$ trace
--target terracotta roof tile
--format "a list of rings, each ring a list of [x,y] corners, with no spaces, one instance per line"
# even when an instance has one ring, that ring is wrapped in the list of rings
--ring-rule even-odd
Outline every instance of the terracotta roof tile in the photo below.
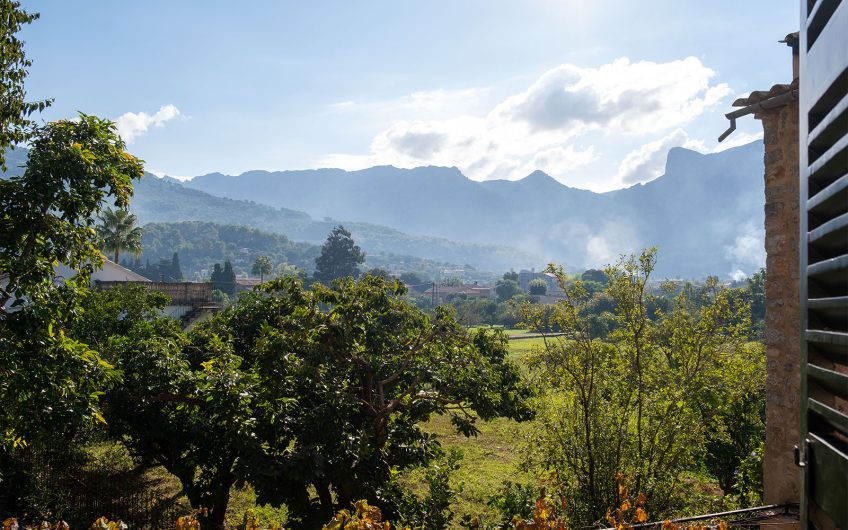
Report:
[[[734,107],[743,107],[754,104],[791,91],[798,88],[798,80],[797,78],[790,84],[777,84],[767,91],[752,91],[749,96],[744,98],[740,98],[734,101],[732,105]]]

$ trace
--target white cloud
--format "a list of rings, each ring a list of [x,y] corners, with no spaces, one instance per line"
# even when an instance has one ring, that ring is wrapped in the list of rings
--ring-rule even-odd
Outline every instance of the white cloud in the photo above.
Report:
[[[715,73],[695,57],[665,63],[633,62],[623,58],[597,68],[585,68],[567,64],[549,70],[528,88],[479,113],[473,111],[482,102],[481,89],[419,92],[380,104],[337,103],[333,108],[340,111],[369,107],[375,112],[391,111],[395,122],[375,136],[367,154],[333,154],[323,158],[320,164],[352,169],[381,164],[409,167],[424,165],[458,166],[469,178],[477,180],[521,178],[538,168],[567,184],[588,187],[577,171],[602,157],[602,150],[580,138],[593,131],[612,146],[648,135],[667,134],[660,141],[643,146],[641,153],[631,153],[617,184],[655,178],[655,157],[664,159],[668,146],[679,145],[703,149],[703,144],[690,139],[678,128],[721,101],[730,91],[726,84],[710,84]],[[596,187],[610,187],[610,182]],[[431,117],[443,113],[443,118]]]
[[[637,134],[663,131],[687,122],[701,114],[705,108],[718,102],[731,91],[726,84],[710,86],[710,80],[715,71],[705,67],[695,56],[686,59],[662,63],[643,61],[632,63],[626,58],[621,58],[598,68],[582,68],[572,65],[562,65],[547,72],[535,83],[525,91],[509,98],[495,109],[495,114],[512,121],[524,121],[533,131],[572,129],[583,127],[608,127],[618,132]]]
[[[182,114],[177,107],[171,104],[161,106],[157,112],[152,115],[142,112],[139,113],[127,112],[115,119],[115,123],[119,134],[124,141],[128,143],[133,142],[136,137],[143,135],[152,127],[161,127],[168,121],[174,119]]]
[[[663,138],[643,145],[627,154],[620,164],[616,179],[617,183],[628,186],[633,184],[647,182],[660,176],[664,171],[668,150],[674,147],[683,147],[703,152],[707,150],[703,142],[691,139],[684,130],[678,128]]]

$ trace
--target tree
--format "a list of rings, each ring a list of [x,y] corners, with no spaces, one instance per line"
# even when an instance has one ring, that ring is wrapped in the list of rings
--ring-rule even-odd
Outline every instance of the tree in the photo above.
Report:
[[[0,268],[5,274],[0,293],[0,415],[6,435],[53,422],[56,430],[85,418],[99,418],[97,399],[102,386],[116,375],[87,344],[71,339],[61,332],[63,324],[75,314],[77,292],[88,287],[89,274],[103,262],[94,228],[97,215],[105,198],[112,197],[117,207],[125,207],[132,192],[131,180],[142,175],[142,162],[127,153],[111,122],[81,113],[78,121],[64,120],[47,124],[32,133],[28,163],[24,174],[0,181]],[[63,263],[79,273],[58,286],[54,284],[54,263]]]
[[[415,291],[421,288],[421,286],[425,285],[429,286],[429,282],[425,282],[427,281],[417,273],[413,272],[406,272],[401,274],[399,278],[410,290]]]
[[[221,290],[228,294],[230,297],[234,297],[236,293],[236,276],[230,260],[226,260],[221,275]]]
[[[259,255],[255,260],[252,267],[252,274],[256,275],[260,275],[260,281],[264,281],[264,277],[266,274],[269,275],[273,272],[273,265],[269,257],[263,255]]]
[[[222,291],[221,286],[223,278],[223,271],[220,263],[215,263],[213,267],[213,271],[211,273],[210,280],[213,285],[213,289]]]
[[[368,275],[359,282],[344,279],[330,288],[317,283],[310,292],[292,277],[265,282],[259,292],[244,293],[236,305],[183,336],[178,329],[140,322],[124,335],[111,338],[110,360],[125,373],[125,385],[108,393],[107,419],[114,435],[123,437],[138,456],[164,466],[179,478],[192,505],[209,507],[208,528],[221,528],[233,483],[245,479],[256,488],[259,503],[287,504],[291,525],[312,528],[322,524],[335,509],[361,497],[381,499],[394,471],[426,463],[438,453],[434,440],[419,428],[432,414],[448,414],[459,431],[469,436],[477,432],[476,422],[500,416],[528,419],[527,390],[516,367],[507,359],[507,341],[503,332],[466,331],[445,308],[430,317],[405,301],[403,285]]]
[[[360,272],[358,266],[365,262],[365,255],[352,239],[351,233],[339,225],[334,228],[323,245],[319,256],[315,259],[316,267],[313,276],[314,281],[329,285],[335,279],[346,277],[358,278]]]
[[[547,292],[547,283],[543,279],[539,278],[535,278],[529,282],[528,286],[528,290],[531,295],[545,295]]]
[[[289,277],[296,277],[306,282],[307,277],[307,273],[302,269],[290,263],[279,263],[273,273],[275,278]]]
[[[581,279],[585,282],[596,282],[605,285],[608,283],[608,278],[604,271],[596,269],[588,269],[581,275]]]
[[[226,294],[231,298],[235,296],[235,274],[231,264],[228,260],[224,262],[223,268],[220,263],[215,263],[212,271],[210,280],[213,285],[213,290],[219,290]]]
[[[393,276],[385,269],[376,267],[368,270],[365,274],[373,276],[378,276],[391,281]]]
[[[118,264],[121,250],[127,250],[137,257],[141,255],[142,249],[141,243],[142,229],[137,224],[137,218],[125,208],[112,209],[107,207],[101,214],[101,223],[97,228],[97,233],[103,249],[114,253],[114,262]]]
[[[649,512],[660,519],[674,509],[683,474],[698,471],[714,434],[736,429],[732,424],[735,403],[742,404],[749,394],[751,375],[761,370],[762,346],[746,342],[748,307],[734,306],[734,293],[715,282],[710,283],[703,306],[693,309],[683,293],[672,297],[666,310],[658,310],[649,282],[656,255],[652,249],[637,256],[627,257],[605,270],[609,282],[603,294],[612,300],[614,326],[597,326],[588,316],[593,299],[579,281],[571,284],[561,268],[553,268],[566,298],[556,305],[554,315],[545,315],[539,308],[528,305],[523,309],[528,326],[544,333],[546,319],[558,325],[563,336],[547,337],[545,349],[534,359],[547,391],[540,401],[539,420],[534,436],[532,461],[552,472],[570,499],[569,511],[573,526],[599,521],[618,500],[615,476],[620,472],[634,491],[647,495]]]
[[[11,146],[22,145],[31,139],[36,128],[35,122],[29,118],[33,113],[42,111],[52,103],[52,99],[27,103],[24,82],[32,62],[25,57],[24,44],[17,36],[23,27],[39,18],[38,13],[30,14],[20,8],[20,2],[5,0],[0,3],[0,58],[0,98],[3,102],[0,106],[0,169],[6,170],[5,150]]]
[[[182,272],[178,253],[174,251],[170,265],[170,275],[172,279],[171,281],[183,281],[184,277]]]
[[[519,284],[516,280],[508,279],[501,279],[496,282],[495,291],[499,300],[501,301],[505,301],[510,299],[522,292]]]

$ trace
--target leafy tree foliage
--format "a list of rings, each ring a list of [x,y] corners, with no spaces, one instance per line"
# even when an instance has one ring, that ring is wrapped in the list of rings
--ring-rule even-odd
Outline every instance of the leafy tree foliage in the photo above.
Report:
[[[532,460],[553,473],[572,501],[568,509],[573,524],[589,524],[601,520],[609,507],[616,505],[615,475],[619,473],[649,500],[649,512],[661,517],[674,507],[684,474],[698,471],[696,463],[705,461],[706,453],[721,454],[735,437],[715,435],[741,430],[734,422],[746,422],[734,414],[748,406],[752,376],[762,371],[762,347],[747,342],[747,307],[736,305],[734,292],[709,281],[701,307],[693,308],[682,291],[666,304],[657,303],[648,282],[655,263],[655,251],[646,251],[605,269],[608,284],[603,294],[612,302],[612,326],[599,326],[587,317],[593,299],[578,281],[570,285],[561,269],[548,269],[557,275],[566,296],[550,317],[565,335],[548,339],[535,361],[548,392],[540,402],[540,419],[532,445]],[[524,313],[531,328],[544,330],[538,308],[527,306]],[[716,451],[709,444],[725,445]]]
[[[214,290],[219,290],[231,298],[235,296],[235,284],[236,280],[235,273],[229,260],[226,260],[222,269],[221,264],[215,263],[210,280],[212,282]]]
[[[276,278],[289,277],[296,277],[303,281],[307,280],[307,273],[302,269],[290,263],[280,263],[274,269],[273,273]]]
[[[98,417],[97,405],[98,385],[115,374],[91,348],[66,336],[61,329],[75,314],[75,292],[87,286],[90,272],[103,261],[93,227],[104,198],[111,196],[119,207],[125,206],[132,191],[131,180],[142,175],[142,162],[127,153],[111,122],[82,114],[78,121],[57,121],[33,131],[28,165],[23,175],[0,181],[0,269],[4,274],[0,287],[0,417],[6,438],[17,438],[10,433],[31,431],[32,423],[56,421],[55,429],[79,419]],[[62,263],[80,272],[62,285],[54,285],[54,266]]]
[[[114,253],[114,263],[120,263],[120,252],[125,249],[137,257],[141,255],[142,249],[141,243],[142,229],[137,226],[137,218],[125,208],[112,209],[107,207],[101,214],[101,223],[96,229],[103,249]]]
[[[334,228],[323,245],[320,254],[315,260],[316,266],[313,277],[315,281],[328,285],[335,279],[346,277],[357,278],[360,273],[358,266],[365,262],[365,255],[352,239],[351,233],[339,225]]]
[[[763,335],[765,324],[765,268],[762,268],[751,276],[747,281],[747,295],[751,310],[751,326],[752,336],[761,339]]]
[[[29,141],[35,129],[35,122],[30,119],[33,113],[41,111],[52,103],[52,99],[27,103],[24,82],[32,62],[25,57],[24,44],[17,36],[21,29],[38,18],[39,14],[31,14],[22,9],[17,1],[3,0],[0,4],[0,56],[0,116],[0,169],[6,170],[5,150],[10,146],[21,145]]]
[[[580,278],[585,282],[596,282],[605,285],[608,283],[608,278],[604,271],[596,269],[589,269],[582,273]]]
[[[516,280],[508,279],[502,279],[497,281],[495,288],[495,291],[499,300],[504,301],[511,299],[522,292],[520,285]]]
[[[268,256],[274,264],[286,263],[304,270],[314,267],[314,258],[320,254],[320,246],[302,242],[295,242],[281,234],[269,233],[248,227],[197,221],[185,221],[176,223],[149,223],[145,225],[142,240],[144,251],[143,257],[154,261],[169,256],[174,252],[179,252],[183,270],[187,277],[194,277],[202,270],[211,269],[215,263],[222,263],[226,260],[231,260],[236,271],[251,272],[254,260],[260,255]]]
[[[392,275],[385,269],[377,267],[368,270],[365,274],[373,276],[378,276],[383,278],[387,280],[392,280]]]
[[[252,274],[256,274],[260,275],[260,280],[264,282],[264,275],[270,275],[273,271],[273,264],[270,258],[263,255],[259,255],[256,259],[253,264],[252,271],[251,269]]]
[[[165,258],[160,258],[158,263],[152,264],[148,262],[142,266],[137,265],[129,268],[147,278],[154,281],[178,282],[183,281],[184,277],[180,261],[179,254],[175,252],[170,260]]]
[[[403,300],[405,289],[400,283],[366,275],[359,283],[344,279],[331,289],[320,284],[308,292],[292,277],[264,283],[262,292],[246,293],[235,307],[184,335],[173,326],[132,311],[132,323],[109,338],[109,360],[124,372],[124,384],[106,394],[106,417],[115,435],[126,436],[132,449],[149,461],[160,463],[180,479],[192,504],[210,507],[208,524],[216,528],[222,523],[231,485],[246,478],[257,490],[260,502],[286,503],[294,520],[312,527],[336,509],[359,497],[380,498],[394,470],[427,463],[437,452],[434,440],[417,426],[434,414],[448,414],[459,431],[469,436],[477,433],[476,422],[502,415],[524,420],[530,413],[517,368],[507,360],[506,336],[499,332],[467,332],[445,308],[431,318]],[[310,491],[318,494],[319,506],[312,506]],[[86,336],[98,332],[87,327]]]
[[[543,280],[539,278],[535,278],[529,282],[528,287],[529,294],[534,295],[545,295],[547,292],[547,283]]]
[[[425,290],[420,288],[426,284],[429,287],[427,280],[416,272],[405,272],[400,275],[399,279],[412,291],[419,290]]]

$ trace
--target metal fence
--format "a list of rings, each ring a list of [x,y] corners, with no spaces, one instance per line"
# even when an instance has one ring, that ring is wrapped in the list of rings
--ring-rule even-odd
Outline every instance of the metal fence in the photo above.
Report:
[[[18,515],[35,522],[40,519],[65,520],[72,529],[89,528],[92,522],[101,516],[124,521],[131,530],[164,530],[173,528],[175,520],[189,511],[188,503],[179,495],[179,482],[159,468],[116,469],[107,464],[94,462],[83,453],[58,446],[41,445],[32,445],[18,454],[13,463],[15,470],[11,481],[24,513]]]

